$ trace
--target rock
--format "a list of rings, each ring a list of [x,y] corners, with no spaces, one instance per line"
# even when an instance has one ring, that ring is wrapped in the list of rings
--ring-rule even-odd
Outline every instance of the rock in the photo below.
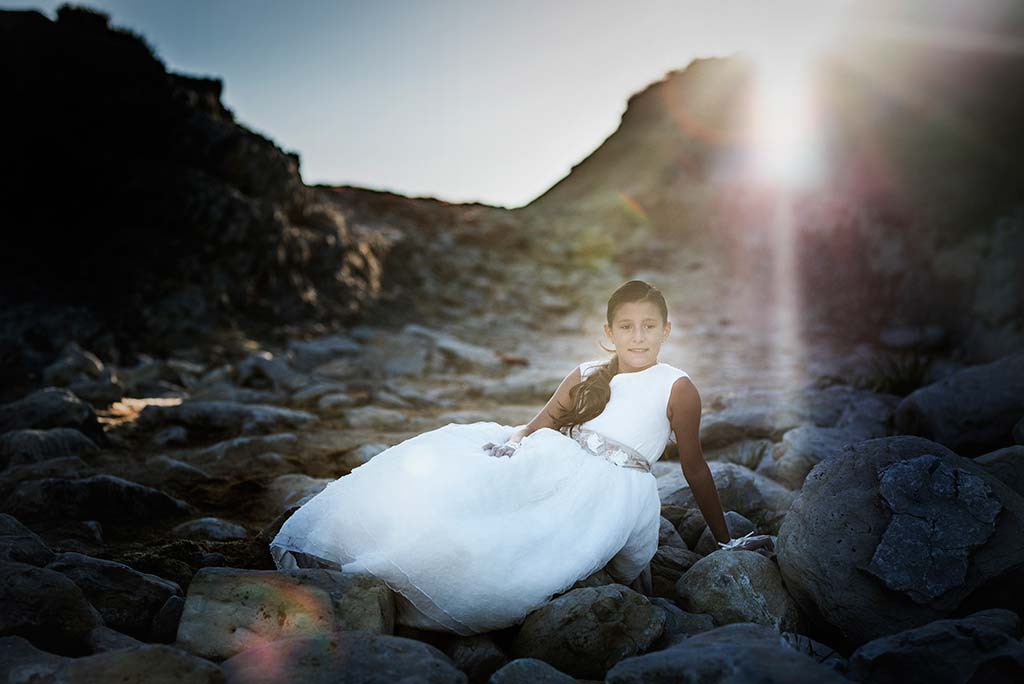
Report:
[[[279,475],[292,469],[289,463],[281,454],[296,451],[299,443],[298,437],[293,433],[279,433],[262,436],[238,437],[220,442],[196,451],[176,454],[177,458],[215,476],[224,477],[258,476],[265,477]]]
[[[302,682],[306,684],[392,684],[396,682],[413,682],[425,684],[467,684],[467,677],[436,647],[417,640],[390,635],[375,634],[360,630],[350,630],[327,635],[279,639],[247,650],[221,663],[229,684],[276,684],[280,682]]]
[[[88,641],[93,628],[104,625],[101,616],[90,604],[79,587],[61,573],[17,562],[0,562],[0,605],[4,606],[0,614],[0,636],[16,635],[26,638],[36,646],[51,652],[71,656],[79,656],[89,652]]]
[[[660,520],[658,544],[659,548],[667,546],[677,547],[686,550],[690,549],[679,534],[674,525],[666,518],[662,516]]]
[[[245,527],[216,517],[204,517],[176,525],[171,531],[174,536],[193,539],[200,539],[221,541],[243,539],[248,538],[248,533]]]
[[[169,597],[165,603],[154,616],[150,631],[149,641],[172,644],[176,639],[178,628],[185,604],[185,596],[174,595]]]
[[[893,394],[877,393],[866,391],[860,391],[846,406],[834,425],[838,429],[846,429],[861,435],[863,439],[887,436],[891,434],[894,413],[902,398]]]
[[[96,379],[103,377],[104,365],[96,355],[89,351],[84,349],[76,341],[71,341],[64,346],[57,359],[43,370],[42,381],[44,385],[65,386],[82,377]]]
[[[728,550],[719,549],[698,561],[677,581],[676,590],[682,607],[687,610],[712,616],[717,625],[741,622],[750,622],[771,627],[777,632],[788,631],[799,631],[802,625],[797,605],[787,592],[776,564],[757,552],[738,549]]]
[[[975,462],[982,466],[995,477],[1006,484],[1019,494],[1024,496],[1024,445],[1018,444],[991,452],[975,458]]]
[[[93,606],[98,610],[107,626],[139,639],[148,638],[153,618],[170,596],[182,594],[182,589],[176,583],[151,574],[139,572],[124,564],[72,552],[59,553],[48,565],[47,569],[59,572],[74,582]]]
[[[947,333],[942,327],[934,324],[923,326],[891,326],[882,330],[879,335],[879,341],[882,346],[889,349],[912,350],[912,349],[923,350],[935,349],[943,344],[947,339]]]
[[[756,472],[777,482],[790,489],[799,489],[810,470],[825,457],[834,453],[847,444],[860,441],[875,435],[863,434],[851,428],[834,428],[803,425],[786,432],[781,442],[773,447],[769,455],[761,461],[757,468]]]
[[[80,431],[96,445],[107,446],[107,441],[104,433],[91,406],[83,402],[67,389],[52,387],[44,387],[16,401],[0,405],[0,433],[28,429],[71,428]]]
[[[106,406],[119,400],[126,395],[126,389],[120,382],[110,379],[91,380],[87,379],[81,379],[67,385],[67,389],[81,399],[92,404]]]
[[[790,647],[841,674],[846,675],[848,664],[848,660],[831,647],[805,635],[793,632],[783,632],[781,635]]]
[[[14,430],[0,435],[0,470],[8,467],[36,463],[62,457],[79,457],[91,455],[99,450],[96,444],[76,428],[52,428],[50,429],[28,429]]]
[[[578,680],[558,670],[544,661],[536,658],[516,658],[492,674],[487,684],[576,684]]]
[[[348,385],[344,383],[319,381],[313,382],[292,394],[291,399],[292,403],[307,404],[314,403],[322,397],[329,395],[339,395],[348,397]],[[349,398],[353,405],[357,402],[357,398],[353,396]]]
[[[652,595],[672,598],[676,597],[675,586],[680,576],[702,557],[696,552],[675,546],[661,546],[656,552],[650,563],[652,578]]]
[[[963,618],[938,620],[919,627],[876,639],[861,646],[850,655],[847,676],[853,681],[897,684],[908,681],[908,673],[913,673],[913,681],[956,682],[1024,682],[1024,644],[1020,642],[1019,617],[1010,610],[995,608],[977,612]]]
[[[188,402],[222,402],[246,405],[266,405],[275,406],[287,402],[289,394],[286,390],[252,388],[248,387],[240,387],[227,380],[203,384],[191,391],[187,398]]]
[[[406,324],[401,331],[403,335],[415,335],[430,341],[434,346],[444,357],[454,372],[466,372],[483,371],[495,374],[504,371],[504,363],[492,350],[468,343],[444,332],[416,324]]]
[[[286,359],[281,358],[268,351],[260,351],[250,355],[237,364],[236,382],[240,385],[249,387],[260,388],[269,386],[277,390],[285,390],[289,392],[293,392],[309,384],[310,380],[308,376],[291,368]]]
[[[606,684],[702,684],[706,682],[776,684],[849,684],[845,678],[809,657],[791,648],[782,636],[765,626],[749,623],[734,623],[694,635],[665,649],[623,660],[609,670],[604,680]]]
[[[408,412],[382,408],[376,406],[368,405],[347,410],[344,415],[347,426],[356,429],[368,429],[385,430],[391,428],[401,428],[408,424]]]
[[[709,615],[684,611],[668,598],[660,597],[650,598],[652,604],[659,606],[665,611],[666,617],[665,625],[661,634],[650,650],[659,650],[696,634],[710,630],[715,627],[714,619]]]
[[[577,678],[601,679],[609,668],[621,660],[645,651],[661,634],[666,618],[664,610],[653,604],[643,595],[620,584],[611,584],[606,586],[578,588],[551,600],[529,614],[520,627],[511,648],[513,658],[534,657],[547,662],[559,670]]]
[[[98,626],[91,631],[87,642],[92,653],[102,653],[110,651],[135,647],[143,645],[142,642],[132,637],[106,626]]]
[[[724,515],[731,538],[738,538],[750,532],[756,532],[756,527],[750,520],[732,510],[725,511]],[[709,527],[706,525],[695,547],[695,551],[702,556],[707,555],[719,549],[718,543]]]
[[[461,636],[457,635],[449,642],[444,650],[445,654],[450,658],[457,668],[466,674],[470,682],[486,682],[493,673],[508,662],[508,658],[489,636],[485,634],[478,634],[467,636]]]
[[[22,520],[39,520],[65,518],[107,521],[117,523],[140,523],[165,518],[198,513],[193,507],[162,492],[112,475],[100,474],[77,480],[50,478],[23,482],[2,505],[6,511]]]
[[[37,566],[44,566],[53,559],[54,554],[39,536],[23,525],[15,518],[6,514],[0,514],[0,561],[12,561]]]
[[[190,433],[202,435],[245,434],[264,434],[305,425],[316,420],[316,416],[310,413],[266,404],[245,404],[234,401],[213,400],[205,401],[192,400],[171,406],[147,405],[140,414],[138,421],[141,427],[154,428],[170,424],[183,425]]]
[[[338,357],[357,355],[363,347],[360,343],[348,337],[341,335],[331,335],[306,341],[292,340],[288,341],[288,357],[294,367],[304,371],[309,371]]]
[[[145,465],[134,473],[134,480],[148,486],[154,486],[162,484],[174,489],[188,489],[200,483],[210,480],[213,476],[202,469],[185,462],[171,458],[165,455],[159,455],[146,461]]]
[[[225,684],[224,675],[217,665],[167,645],[143,644],[135,647],[116,650],[67,661],[54,671],[54,682],[72,682],[86,684],[112,682],[127,684],[167,684],[176,683],[199,684]]]
[[[0,501],[7,499],[21,482],[31,480],[51,478],[62,478],[73,479],[87,476],[93,473],[92,469],[80,458],[75,456],[47,460],[8,468],[0,473]]]
[[[351,460],[357,467],[368,462],[375,456],[389,448],[388,445],[380,443],[366,443],[352,450],[345,454],[346,461]]]
[[[796,493],[771,480],[736,464],[710,461],[709,465],[723,509],[736,511],[751,521],[765,534],[775,534],[787,512]],[[698,510],[689,485],[680,471],[670,476],[665,476],[659,483],[659,494],[663,506],[674,506],[681,509]],[[680,533],[687,542],[691,543],[680,528]],[[694,537],[693,544],[698,541]]]
[[[38,649],[28,640],[18,636],[5,636],[0,638],[0,681],[11,684],[52,681],[50,675],[70,659]]]
[[[899,433],[920,436],[941,444],[963,456],[972,457],[1014,444],[1012,430],[1024,413],[1024,351],[990,363],[969,367],[931,385],[918,389],[903,399],[894,416],[895,427]]]
[[[720,461],[738,464],[755,471],[774,445],[770,439],[748,439],[735,442],[723,447],[708,450],[704,452],[706,461]],[[674,459],[678,461],[678,456]]]
[[[1013,438],[1016,444],[1020,445],[1024,445],[1024,417],[1022,417],[1015,425],[1013,429]]]
[[[833,627],[850,646],[951,615],[969,595],[996,584],[1024,563],[1024,500],[978,465],[933,442],[916,437],[900,436],[872,439],[850,445],[813,468],[781,527],[776,546],[777,558],[787,588],[806,613]],[[1002,509],[993,520],[995,507]]]
[[[277,477],[268,485],[265,496],[265,504],[271,515],[277,515],[294,506],[300,506],[316,495],[334,480],[327,478],[315,478],[299,473],[292,473]]]
[[[395,604],[392,592],[380,581],[364,575],[352,575],[326,569],[303,569],[285,572],[245,570],[211,566],[198,571],[190,584],[177,635],[177,645],[197,655],[217,661],[270,642],[300,636],[324,635],[335,629],[365,630],[381,634],[393,632]]]
[[[188,431],[183,427],[179,425],[172,425],[156,433],[151,440],[152,445],[159,448],[170,446],[184,446],[188,444]]]

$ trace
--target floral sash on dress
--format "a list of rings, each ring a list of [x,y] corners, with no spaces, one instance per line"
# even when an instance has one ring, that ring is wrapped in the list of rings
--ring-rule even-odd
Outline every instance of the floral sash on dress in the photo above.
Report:
[[[573,430],[572,439],[581,445],[584,449],[593,454],[599,456],[620,467],[640,469],[647,472],[651,471],[650,463],[637,451],[627,445],[609,438],[598,432],[585,428],[578,428]]]

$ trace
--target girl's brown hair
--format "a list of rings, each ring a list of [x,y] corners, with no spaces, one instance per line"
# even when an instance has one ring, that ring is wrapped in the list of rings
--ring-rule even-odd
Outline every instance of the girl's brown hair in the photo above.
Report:
[[[610,379],[619,372],[617,353],[606,362],[596,367],[590,375],[570,390],[570,407],[566,410],[563,406],[563,413],[556,422],[556,429],[563,430],[568,434],[577,426],[601,414],[610,399]],[[655,287],[641,280],[631,280],[616,289],[609,299],[606,314],[608,325],[612,326],[616,309],[623,303],[649,301],[655,303],[661,312],[664,325],[668,320],[668,312],[665,300],[661,292]],[[606,348],[602,345],[602,349],[613,351]]]

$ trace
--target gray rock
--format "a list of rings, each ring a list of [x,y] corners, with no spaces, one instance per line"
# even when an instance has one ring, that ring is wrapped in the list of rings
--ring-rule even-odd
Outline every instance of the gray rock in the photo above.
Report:
[[[845,676],[848,666],[848,661],[835,649],[823,643],[817,641],[805,635],[794,632],[783,632],[781,635],[791,648],[809,657],[831,669]]]
[[[485,634],[478,634],[467,636],[457,635],[447,643],[444,652],[450,658],[457,668],[466,674],[470,682],[485,682],[497,670],[508,662],[508,658],[491,637]]]
[[[458,372],[486,371],[492,373],[498,373],[504,371],[504,363],[491,349],[468,343],[444,332],[417,324],[407,324],[402,329],[402,334],[419,336],[431,342],[438,351],[443,355],[453,371]]]
[[[0,507],[21,520],[37,520],[65,518],[119,522],[142,522],[183,515],[191,515],[197,513],[194,507],[163,492],[111,475],[101,474],[75,480],[52,478],[24,481]]]
[[[172,425],[156,433],[150,442],[156,447],[179,446],[184,446],[188,444],[188,432],[183,426],[177,425]]]
[[[176,639],[178,629],[185,604],[185,596],[175,595],[169,597],[165,603],[154,616],[148,641],[172,644]]]
[[[243,539],[248,538],[248,533],[245,527],[216,517],[204,517],[179,524],[170,531],[174,536],[183,538],[221,541]]]
[[[44,385],[67,386],[80,377],[98,379],[102,377],[104,369],[104,364],[95,354],[83,348],[74,340],[65,345],[59,354],[57,359],[43,370],[42,381]]]
[[[62,427],[75,429],[81,432],[99,446],[106,446],[107,441],[104,433],[91,406],[83,402],[67,389],[54,387],[44,387],[16,401],[0,405],[0,434],[15,430],[32,429],[42,430]]]
[[[509,662],[490,677],[487,684],[576,684],[578,680],[558,670],[542,660],[535,658],[517,658]]]
[[[778,483],[737,464],[711,461],[708,465],[712,474],[723,509],[736,511],[751,521],[765,534],[775,534],[796,494]],[[685,510],[699,510],[689,485],[680,472],[660,479],[659,494],[663,506],[672,506]],[[680,533],[689,545],[690,540],[680,527]],[[696,532],[697,536],[703,528],[702,523]],[[693,545],[698,541],[695,535]]]
[[[354,339],[340,335],[330,335],[306,341],[298,340],[290,340],[288,344],[288,356],[293,366],[304,371],[309,371],[336,358],[355,355],[361,351],[362,345]]]
[[[915,627],[950,615],[970,595],[997,582],[1024,563],[1024,500],[978,465],[933,442],[916,437],[900,436],[867,440],[849,446],[815,466],[782,524],[776,546],[777,558],[787,588],[806,613],[835,627],[848,645],[857,646],[873,638]],[[993,532],[985,544],[967,553],[967,572],[963,582],[924,604],[913,599],[918,590],[894,591],[875,575],[865,571],[890,524],[893,515],[880,492],[879,473],[890,464],[908,462],[922,455],[934,455],[940,461],[928,461],[977,476],[991,489],[991,496],[1004,506]],[[922,536],[904,538],[915,545],[923,562],[933,550],[922,529]],[[928,493],[909,489],[892,495],[894,501],[906,496],[911,508]],[[951,516],[960,517],[962,506],[955,497],[944,498]],[[905,556],[907,574],[921,576],[912,556]],[[941,503],[931,519],[940,521]],[[941,577],[948,571],[944,566],[935,565]],[[902,479],[892,479],[889,486],[898,486]],[[942,500],[942,492],[934,492]]]
[[[1024,445],[1018,444],[985,454],[974,459],[976,463],[985,467],[988,472],[1009,486],[1020,495],[1024,496]]]
[[[908,681],[908,673],[913,673],[912,681],[953,682],[1024,682],[1024,644],[1020,642],[1019,617],[1010,610],[995,608],[974,613],[964,618],[937,620],[920,627],[872,640],[859,648],[850,655],[847,675],[850,680],[883,684],[903,684]]]
[[[1022,417],[1015,425],[1012,432],[1015,443],[1019,445],[1024,445],[1024,417]]]
[[[677,642],[699,633],[711,630],[716,626],[712,616],[705,614],[688,612],[683,610],[670,599],[662,597],[654,597],[650,599],[651,603],[660,607],[666,612],[666,621],[662,633],[650,650],[658,650],[669,647]]]
[[[100,684],[110,682],[118,682],[128,684],[167,684],[176,683],[199,684],[225,684],[224,674],[217,665],[169,646],[144,644],[135,647],[120,649],[67,661],[54,672],[54,682],[60,684]]]
[[[203,435],[234,434],[263,434],[302,426],[317,420],[316,416],[310,413],[267,404],[246,404],[235,401],[217,400],[190,400],[177,405],[168,406],[148,405],[140,413],[138,421],[141,427],[158,428],[170,424],[184,425],[191,433]]]
[[[105,626],[98,626],[91,631],[88,638],[88,643],[90,650],[93,654],[135,647],[143,645],[143,642],[109,627]]]
[[[239,385],[258,388],[268,386],[272,387],[277,390],[296,391],[310,383],[310,377],[291,368],[286,358],[276,357],[272,352],[264,350],[250,355],[237,364],[235,380]]]
[[[345,420],[348,427],[358,429],[377,429],[400,428],[406,425],[408,421],[408,412],[383,408],[371,405],[348,409],[344,415]]]
[[[50,675],[70,659],[35,648],[30,641],[19,636],[5,636],[0,638],[0,681],[10,684],[17,684],[33,682],[45,682],[50,681]]]
[[[291,467],[282,455],[292,453],[298,448],[299,438],[293,433],[278,433],[261,436],[244,436],[226,440],[196,451],[179,453],[175,457],[214,476],[227,477],[237,477],[244,473],[248,476],[271,476],[290,471]]]
[[[578,588],[551,600],[529,614],[523,622],[511,647],[512,657],[534,657],[544,660],[561,671],[578,678],[600,679],[618,661],[646,651],[661,633],[666,619],[665,612],[642,595],[621,584],[611,584],[606,586]]]
[[[176,583],[151,574],[139,572],[124,564],[109,560],[95,558],[75,552],[65,552],[58,555],[47,565],[47,569],[59,572],[74,582],[90,602],[101,614],[106,625],[118,631],[140,639],[148,638],[153,618],[170,596],[182,595],[182,590]]]
[[[656,552],[650,563],[652,578],[652,595],[672,598],[676,597],[675,586],[680,576],[702,557],[699,553],[676,546],[661,546]]]
[[[314,403],[322,397],[328,395],[337,394],[347,396],[348,389],[348,385],[344,383],[318,381],[320,382],[313,382],[292,394],[292,402],[302,404]],[[356,398],[352,398],[353,403]]]
[[[415,682],[425,684],[467,684],[468,678],[436,647],[417,640],[390,635],[373,634],[362,630],[349,630],[332,635],[286,638],[253,647],[223,662],[222,667],[229,684],[276,684],[283,681],[311,684],[393,684],[397,682]]]
[[[50,429],[24,429],[11,431],[0,435],[0,469],[26,464],[31,464],[62,457],[79,457],[91,455],[99,450],[96,444],[76,428],[52,428]]]
[[[270,514],[276,516],[294,506],[301,505],[315,496],[334,480],[330,478],[315,478],[299,473],[290,473],[275,478],[266,488],[264,499],[264,506]]]
[[[849,684],[845,678],[811,658],[791,648],[783,637],[768,627],[750,623],[733,623],[691,636],[666,649],[623,660],[609,670],[605,679],[606,684],[704,684],[710,682],[725,684]]]
[[[62,574],[48,569],[15,562],[0,562],[0,605],[4,606],[0,614],[0,636],[16,635],[26,638],[36,646],[57,654],[79,656],[89,652],[88,640],[93,628],[104,625],[100,613],[93,608],[77,585]]]
[[[197,655],[216,660],[228,658],[260,644],[293,637],[323,635],[336,629],[363,630],[384,634],[393,632],[395,605],[393,593],[380,581],[364,575],[353,575],[327,569],[303,569],[284,572],[245,570],[209,566],[198,571],[190,584],[177,635],[177,645]]]
[[[751,622],[772,627],[776,632],[801,630],[802,623],[797,604],[787,592],[776,564],[757,552],[738,549],[720,549],[699,560],[677,582],[676,589],[682,607],[687,610],[712,616],[717,625],[741,622]]]
[[[725,446],[704,451],[706,461],[720,461],[739,464],[754,471],[768,454],[775,443],[768,439],[747,439],[734,442]]]
[[[162,484],[174,489],[187,489],[212,478],[211,474],[191,464],[171,458],[165,455],[159,455],[146,461],[143,467],[134,472],[133,480],[148,486],[156,486]]]
[[[868,434],[862,434],[851,428],[820,427],[811,425],[803,425],[787,432],[780,443],[774,446],[768,456],[761,461],[757,468],[756,472],[794,490],[799,489],[810,470],[819,462],[848,444],[875,436]]]
[[[1013,444],[1013,428],[1024,413],[1024,351],[990,363],[969,367],[933,384],[915,391],[902,400],[894,416],[895,427],[900,433],[921,436],[943,445],[963,456],[972,457]]]
[[[12,561],[37,566],[44,566],[53,559],[54,554],[39,536],[23,525],[15,518],[6,514],[0,514],[0,561]]]
[[[71,479],[83,477],[93,474],[93,469],[77,456],[71,456],[11,467],[0,472],[0,500],[7,499],[20,483],[29,480],[52,478],[64,478]]]

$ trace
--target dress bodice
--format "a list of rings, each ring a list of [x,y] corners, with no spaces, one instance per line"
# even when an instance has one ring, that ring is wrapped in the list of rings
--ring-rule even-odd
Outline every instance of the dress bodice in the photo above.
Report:
[[[662,455],[671,435],[671,425],[666,415],[672,386],[679,377],[689,377],[687,373],[669,364],[660,362],[641,371],[615,374],[610,381],[610,399],[601,414],[580,425],[624,444],[631,446],[652,464]],[[580,363],[581,378],[585,379],[605,360],[593,360]]]

